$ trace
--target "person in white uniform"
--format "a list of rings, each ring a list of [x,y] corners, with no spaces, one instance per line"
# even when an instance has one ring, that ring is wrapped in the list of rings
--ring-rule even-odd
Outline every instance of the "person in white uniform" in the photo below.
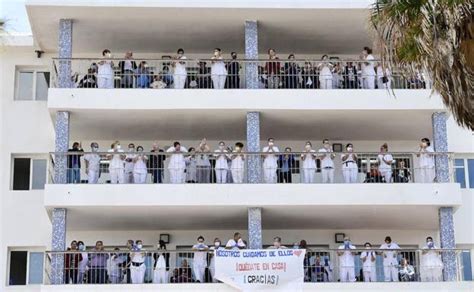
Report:
[[[101,159],[99,154],[97,154],[99,147],[98,143],[92,141],[91,146],[91,152],[93,153],[88,153],[84,155],[84,159],[86,167],[86,172],[88,176],[88,183],[91,184],[95,184],[98,182],[100,171],[100,161]]]
[[[362,66],[362,83],[363,89],[375,89],[375,78],[376,76],[374,60],[375,60],[374,56],[372,54],[372,50],[368,47],[364,47],[364,48],[360,57],[360,60],[363,61]]]
[[[223,59],[220,48],[215,48],[211,63],[212,63],[211,68],[211,77],[213,84],[214,89],[224,89],[227,76],[227,71],[224,61],[223,63]]]
[[[232,178],[234,183],[243,183],[244,178],[245,156],[242,152],[243,150],[244,144],[240,142],[237,142],[233,151],[231,157],[232,162],[231,164],[231,168]]]
[[[242,238],[241,234],[238,232],[234,233],[234,238],[228,240],[225,247],[227,249],[235,250],[244,249],[246,248],[246,245]]]
[[[132,284],[143,284],[146,270],[145,259],[145,254],[146,253],[142,252],[143,246],[143,245],[141,240],[137,240],[135,244],[132,249],[132,251],[130,255],[131,259],[130,271],[131,275],[131,280]]]
[[[421,183],[433,183],[435,178],[435,166],[434,151],[428,138],[422,138],[419,148],[419,152],[416,157],[419,157],[419,164]]]
[[[166,250],[166,245],[164,241],[160,240],[158,245],[158,249],[157,252],[155,252],[154,256],[155,262],[154,262],[153,281],[154,284],[164,284],[168,283],[169,275],[169,261],[170,255]]]
[[[128,146],[128,152],[125,158],[124,180],[124,183],[129,184],[134,183],[134,179],[133,181],[134,176],[133,172],[134,168],[135,162],[134,162],[137,155],[135,153],[135,145],[131,142]]]
[[[435,245],[432,237],[426,237],[426,246],[424,246],[422,251],[420,273],[422,283],[423,282],[437,282],[442,281],[443,277],[442,273],[443,269],[443,264],[441,259],[441,255],[439,251],[436,251],[437,247]]]
[[[381,250],[388,250],[381,252],[383,257],[383,261],[384,273],[385,282],[399,282],[398,273],[398,264],[399,266],[397,255],[397,250],[401,248],[396,243],[392,242],[391,236],[387,236],[384,243],[380,247]]]
[[[391,77],[390,70],[387,68],[384,69],[381,63],[379,62],[376,68],[377,88],[380,89],[391,89]]]
[[[355,275],[355,255],[358,253],[351,251],[357,248],[353,245],[348,237],[344,237],[344,245],[339,246],[337,254],[339,258],[339,262],[340,282],[356,282]]]
[[[334,181],[334,164],[333,159],[335,158],[335,154],[334,154],[329,141],[328,139],[324,139],[323,142],[323,148],[319,149],[318,153],[323,153],[318,155],[319,160],[320,158],[321,164],[321,168],[322,182],[325,183],[333,183]]]
[[[264,152],[263,170],[264,174],[264,182],[267,183],[276,183],[277,181],[278,156],[274,154],[278,154],[279,150],[278,147],[274,145],[274,138],[269,138],[268,141],[268,145],[263,148],[262,152]]]
[[[173,78],[174,86],[175,89],[183,89],[185,86],[187,77],[186,62],[187,57],[185,56],[184,55],[184,51],[181,47],[177,52],[177,56],[174,57],[175,61],[172,64],[174,68]]]
[[[215,238],[214,242],[214,246],[213,246],[209,248],[210,254],[211,259],[210,260],[209,271],[211,275],[213,284],[214,283],[217,283],[218,281],[215,277],[215,252],[218,250],[222,250],[224,249],[224,245],[223,247],[221,241],[219,238]]]
[[[173,184],[179,184],[184,183],[185,177],[185,160],[184,153],[188,153],[185,147],[181,146],[180,142],[175,141],[172,148],[171,146],[166,152],[169,153],[173,153],[169,159],[168,169],[170,176],[170,182]]]
[[[204,281],[205,269],[207,265],[207,252],[210,248],[208,246],[204,244],[204,237],[200,235],[197,239],[197,244],[193,245],[192,250],[196,252],[194,252],[193,263],[193,269],[194,279],[198,282],[203,283]]]
[[[302,165],[303,179],[303,183],[314,183],[315,176],[316,170],[316,151],[312,149],[312,145],[310,141],[307,141],[305,144],[304,152],[305,153],[301,154]]]
[[[114,71],[113,67],[114,65],[112,59],[111,61],[112,56],[111,52],[109,49],[105,49],[102,53],[103,59],[97,62],[98,68],[97,80],[97,84],[98,88],[105,88],[107,89],[114,88]]]
[[[349,142],[346,146],[346,152],[342,154],[341,153],[342,168],[343,176],[345,183],[357,183],[358,181],[358,158],[356,153],[354,153],[353,144]]]
[[[228,165],[228,159],[230,158],[224,142],[220,140],[219,145],[219,149],[215,150],[214,153],[214,157],[216,157],[215,168],[216,179],[216,183],[220,184],[222,183],[226,183],[227,179],[227,174],[229,166]]]
[[[372,250],[372,245],[368,242],[364,244],[366,251],[362,252],[360,256],[360,258],[362,261],[363,277],[365,282],[375,282],[377,281],[376,276],[376,252]]]
[[[134,162],[133,175],[134,179],[134,183],[138,184],[142,184],[146,182],[147,172],[147,166],[148,156],[144,154],[143,153],[144,149],[141,145],[136,148],[137,149],[137,153],[133,161]]]
[[[186,177],[185,182],[188,183],[196,183],[197,181],[197,164],[195,152],[195,148],[191,146],[188,150],[189,156],[185,157],[186,169]]]
[[[392,179],[392,168],[393,156],[389,153],[388,152],[388,145],[389,144],[385,143],[380,147],[380,152],[377,158],[379,167],[380,174],[384,177],[385,183],[390,183]]]
[[[328,55],[323,55],[321,59],[321,63],[318,65],[319,71],[319,75],[320,89],[332,89],[333,87],[333,82],[332,65],[329,61],[329,59]]]
[[[120,153],[125,152],[121,148],[120,141],[116,141],[111,145],[111,149],[107,151],[115,154],[107,154],[107,158],[110,162],[109,163],[109,168],[110,180],[112,184],[118,184],[116,183],[123,184],[124,182],[124,163],[125,155]]]
[[[83,284],[85,279],[85,277],[88,267],[88,252],[86,252],[86,247],[83,241],[78,241],[78,249],[81,253],[82,259],[79,263],[78,266],[78,279],[77,283],[79,284]]]

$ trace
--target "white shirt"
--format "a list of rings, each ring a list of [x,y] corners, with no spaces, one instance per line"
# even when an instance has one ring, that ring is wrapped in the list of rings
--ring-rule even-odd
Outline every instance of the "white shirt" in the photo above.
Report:
[[[429,167],[434,167],[435,165],[434,155],[431,154],[429,154],[434,152],[433,148],[430,145],[423,150],[421,151],[419,159],[420,167],[426,168]]]
[[[174,74],[178,75],[182,75],[186,74],[186,63],[183,61],[176,61],[175,65]],[[186,60],[187,58],[186,56],[182,56],[177,59],[179,60]],[[181,64],[182,63],[184,64]]]
[[[322,159],[321,160],[321,168],[334,168],[334,163],[332,159],[331,158],[331,153],[333,153],[332,149],[321,148],[318,152],[321,153],[329,153]]]
[[[100,160],[101,160],[99,155],[94,153],[89,153],[84,155],[84,160],[88,162],[88,166],[89,170],[94,171],[99,171],[100,167]]]
[[[363,270],[367,272],[375,272],[376,270],[376,261],[372,261],[372,254],[376,259],[376,253],[373,251],[370,250],[362,252],[360,256],[361,260],[366,257],[367,257],[365,261],[364,263],[363,261]]]
[[[339,256],[338,255],[339,259],[340,267],[354,267],[355,265],[354,259],[355,257],[350,250],[355,249],[357,248],[351,244],[350,243],[348,251],[347,249],[345,249],[345,245],[341,245],[338,249],[341,250],[345,250],[344,253],[343,255]]]
[[[120,158],[121,154],[114,154],[112,157],[112,158],[109,163],[109,169],[123,169],[124,167],[124,161]],[[119,153],[121,153],[125,152],[121,149],[119,149],[115,152]],[[115,153],[114,149],[111,149],[107,151],[110,153]]]
[[[171,155],[168,166],[169,169],[184,169],[185,167],[185,159],[183,153],[187,153],[187,151],[185,147],[181,146],[180,149],[181,152],[176,154]],[[173,153],[176,152],[175,147],[171,147],[165,152],[169,153]]]
[[[369,64],[364,64],[362,71],[363,75],[371,76],[375,76],[376,74],[374,66],[374,61],[372,60],[375,60],[374,56],[371,54],[370,54],[366,56],[365,61]]]
[[[221,60],[224,58],[220,57],[216,60],[212,60],[215,62],[211,65],[211,74],[214,75],[227,75],[227,71],[224,62]]]
[[[145,257],[144,253],[140,252],[132,252],[131,255],[131,261],[135,263],[144,263],[145,259]]]
[[[234,149],[233,153],[237,156],[232,159],[231,169],[243,169],[244,167],[244,161],[243,154],[239,155],[237,154],[240,152],[236,152]]]
[[[165,257],[162,252],[158,257],[156,261],[155,271],[156,270],[161,270],[159,269],[163,270],[166,269],[166,261]]]
[[[387,256],[383,258],[384,264],[393,265],[398,265],[398,260],[396,256],[396,251],[387,251],[383,254]],[[397,243],[392,242],[389,244],[383,243],[380,247],[380,249],[400,249],[400,248]],[[395,258],[394,256],[395,254]]]
[[[102,60],[105,62],[102,64],[98,63],[98,77],[102,77],[109,78],[114,74],[112,66],[112,61],[108,60]]]
[[[345,168],[358,168],[356,159],[355,158],[353,153],[349,153],[346,160],[344,162],[343,157],[347,154],[341,154],[342,167]]]
[[[198,251],[194,252],[193,264],[204,264],[205,266],[207,259],[207,252],[205,251]],[[203,243],[201,244],[198,243],[198,244],[193,245],[192,249],[208,249],[208,246]]]
[[[124,70],[133,70],[132,65],[132,61],[130,60],[125,60],[124,63]]]
[[[391,170],[391,164],[388,164],[383,161],[384,158],[387,161],[393,161],[393,158],[391,154],[386,153],[384,154],[380,154],[378,155],[379,165],[379,169],[380,171],[384,171]]]
[[[134,164],[135,164],[133,161],[136,157],[138,155],[134,154],[127,154],[125,158],[125,172],[128,173],[132,172],[134,168]],[[132,160],[130,162],[126,161],[128,160]]]
[[[421,261],[421,266],[423,266],[431,268],[438,267],[442,267],[443,265],[441,258],[441,256],[438,251],[430,250],[433,249],[439,249],[435,246],[434,246],[430,249],[427,245],[423,247],[423,251],[427,251],[427,253],[423,254],[422,252]]]
[[[304,160],[302,160],[302,168],[307,169],[316,169],[316,165],[315,156],[316,151],[312,149],[308,151],[310,152],[302,155],[304,158]]]
[[[134,165],[133,171],[137,173],[147,173],[147,167],[146,162],[148,159],[149,158],[145,155],[141,154],[140,155],[136,155],[138,158],[135,164]]]
[[[237,249],[241,248],[245,248],[246,246],[242,239],[239,239],[237,243],[234,239],[229,239],[229,240],[226,245],[227,248]]]
[[[278,156],[273,154],[265,154],[264,162],[263,164],[265,168],[277,168],[278,166]],[[272,150],[270,152],[274,153],[278,153],[279,151],[278,147],[274,146],[272,146]],[[268,146],[267,146],[263,148],[262,152],[269,152],[270,147]]]
[[[219,150],[215,150],[214,155],[216,158],[215,169],[228,169],[228,160],[227,162],[228,156],[228,152],[226,149],[222,150],[218,149]]]

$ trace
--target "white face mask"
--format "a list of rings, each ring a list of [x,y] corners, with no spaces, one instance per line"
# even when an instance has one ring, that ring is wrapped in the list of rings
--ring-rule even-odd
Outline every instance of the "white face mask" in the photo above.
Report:
[[[97,152],[98,150],[98,148],[96,147],[92,147],[92,152]]]
[[[352,147],[348,147],[347,150],[348,152],[352,152],[353,150],[353,148]]]
[[[129,152],[134,152],[135,150],[135,148],[130,147],[128,148]]]
[[[225,147],[226,146],[220,145],[219,148],[221,150],[223,150]]]
[[[138,249],[142,249],[143,245],[142,247],[142,244],[138,244],[137,247]]]
[[[273,146],[274,144],[274,142],[268,142],[268,144],[269,146]]]
[[[120,144],[116,146],[116,149],[121,149],[121,145]]]
[[[215,243],[215,247],[219,247],[221,243],[219,242],[215,242],[214,245]]]
[[[305,145],[305,149],[308,150],[312,149],[311,148],[311,145]]]

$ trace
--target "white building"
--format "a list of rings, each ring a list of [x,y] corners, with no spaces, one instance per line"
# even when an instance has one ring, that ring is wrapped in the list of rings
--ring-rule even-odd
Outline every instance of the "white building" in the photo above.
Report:
[[[216,236],[224,242],[240,231],[252,249],[271,245],[275,236],[280,236],[286,246],[305,239],[310,247],[337,264],[333,250],[340,245],[334,238],[345,233],[358,248],[369,242],[378,247],[388,235],[411,255],[415,265],[426,238],[431,235],[439,248],[456,249],[454,257],[443,257],[445,267],[443,283],[305,283],[304,290],[373,290],[472,291],[474,236],[474,141],[472,132],[458,127],[436,93],[431,93],[428,80],[405,79],[392,71],[392,90],[359,88],[359,80],[349,89],[346,80],[334,82],[332,90],[322,89],[317,73],[303,73],[306,62],[317,68],[322,55],[330,55],[332,64],[345,64],[347,60],[358,60],[361,49],[374,43],[367,31],[368,5],[373,1],[287,1],[174,1],[85,1],[29,0],[26,5],[33,36],[4,36],[1,51],[1,132],[0,154],[1,176],[0,291],[125,291],[157,289],[156,285],[61,285],[62,269],[56,271],[49,261],[58,260],[50,251],[63,251],[72,240],[82,240],[89,248],[102,239],[107,249],[124,248],[128,239],[142,239],[146,248],[155,249],[160,237],[169,237],[168,250],[189,250],[200,234],[210,246]],[[163,149],[178,141],[185,147],[197,147],[204,136],[213,152],[221,139],[231,146],[241,140],[247,152],[260,152],[271,136],[281,151],[290,146],[295,152],[303,151],[306,140],[317,150],[322,147],[321,140],[328,138],[335,153],[335,184],[322,184],[319,161],[314,184],[301,183],[299,164],[293,169],[292,184],[264,184],[259,155],[248,154],[244,184],[169,184],[169,171],[164,169],[164,183],[155,185],[149,172],[145,184],[110,184],[105,161],[98,184],[88,184],[83,158],[80,184],[67,183],[67,159],[59,153],[67,151],[74,141],[81,142],[86,152],[94,140],[105,153],[116,139],[125,147],[131,142],[149,151],[156,140]],[[179,48],[183,48],[187,57],[188,80],[184,89],[120,88],[125,77],[118,67],[119,59],[130,49],[136,62],[146,60],[153,75],[167,77],[162,71]],[[240,66],[238,88],[211,89],[211,79],[199,79],[198,60],[211,59],[215,47],[221,48],[225,59],[235,50]],[[363,182],[383,143],[387,143],[394,158],[394,173],[402,159],[412,174],[409,183],[368,184]],[[77,72],[79,81],[94,62],[100,61],[103,49],[110,49],[115,59],[115,88],[76,88],[70,77]],[[420,183],[418,145],[424,136],[430,139],[436,152],[436,183]],[[343,184],[340,152],[350,142],[359,156],[358,184]],[[268,48],[275,48],[283,71],[289,54],[295,54],[299,68],[294,80],[288,71],[277,74],[276,89],[270,88],[274,63],[266,65]],[[160,290],[232,291],[226,284],[161,284]],[[185,253],[172,252],[170,267],[178,267]],[[137,74],[131,86],[136,88],[140,81]]]

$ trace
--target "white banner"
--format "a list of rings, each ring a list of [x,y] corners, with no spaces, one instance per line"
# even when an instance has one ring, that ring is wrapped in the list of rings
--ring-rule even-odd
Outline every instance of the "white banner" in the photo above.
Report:
[[[265,290],[266,289],[286,291],[294,291],[301,290],[304,280],[304,268],[303,266],[306,250],[302,249],[277,249],[255,250],[230,250],[220,249],[215,252],[215,277],[219,280],[243,291]]]

